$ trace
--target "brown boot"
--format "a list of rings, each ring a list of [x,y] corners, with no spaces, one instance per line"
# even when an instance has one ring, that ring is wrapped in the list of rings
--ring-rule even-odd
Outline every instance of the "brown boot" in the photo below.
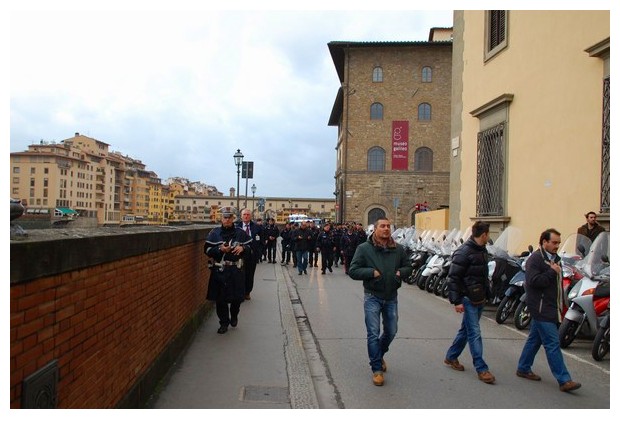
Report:
[[[464,367],[463,365],[459,363],[458,359],[450,360],[446,358],[444,361],[445,364],[451,366],[452,368],[453,369],[459,371],[464,371]]]
[[[384,377],[382,372],[374,372],[372,378],[373,384],[376,386],[382,386],[384,383]]]
[[[577,382],[571,380],[569,381],[564,383],[559,386],[560,391],[565,392],[567,392],[575,390],[581,387],[581,384]]]
[[[489,384],[493,384],[495,381],[495,377],[488,371],[478,372],[478,378],[485,383]]]

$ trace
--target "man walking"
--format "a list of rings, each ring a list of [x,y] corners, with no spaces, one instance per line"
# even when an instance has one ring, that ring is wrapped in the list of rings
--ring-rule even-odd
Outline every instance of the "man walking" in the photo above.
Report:
[[[320,250],[321,256],[321,273],[325,274],[327,268],[330,272],[334,271],[332,269],[334,254],[336,249],[335,245],[333,232],[331,230],[331,223],[326,223],[323,228],[323,231],[319,233],[317,237],[316,244],[316,248]]]
[[[253,289],[254,277],[257,264],[260,259],[262,250],[261,242],[262,228],[259,224],[253,222],[251,218],[252,214],[250,210],[246,208],[241,211],[241,216],[242,220],[236,224],[237,227],[242,229],[248,236],[252,238],[251,245],[251,255],[245,255],[244,259],[245,281],[245,300],[250,300],[251,296],[250,295]]]
[[[359,245],[353,257],[349,270],[349,276],[355,280],[362,280],[364,289],[364,303],[365,321],[367,333],[367,348],[372,374],[373,385],[380,386],[384,385],[384,373],[387,369],[384,357],[397,332],[398,308],[397,291],[402,283],[402,279],[407,277],[411,274],[412,268],[404,249],[400,244],[395,243],[391,235],[391,223],[387,218],[381,217],[375,223],[375,230],[366,242]],[[379,332],[383,318],[383,333]]]
[[[459,362],[458,358],[468,343],[479,380],[491,385],[496,381],[483,358],[483,346],[479,321],[481,317],[486,300],[490,298],[490,290],[488,278],[488,255],[486,247],[489,237],[489,224],[478,220],[472,227],[472,236],[454,252],[447,279],[449,290],[449,300],[454,306],[455,312],[463,314],[461,326],[451,346],[445,356],[444,363],[456,371],[464,371],[464,366]]]
[[[541,234],[539,242],[540,248],[530,256],[526,263],[526,279],[525,284],[526,302],[532,318],[528,337],[526,341],[518,363],[516,375],[529,380],[540,381],[541,377],[532,372],[531,368],[540,346],[544,346],[548,364],[559,385],[561,391],[566,392],[578,389],[582,384],[573,381],[565,365],[560,347],[560,342],[558,329],[561,319],[561,312],[563,296],[561,259],[557,254],[561,240],[560,233],[554,229],[547,229]]]
[[[265,234],[267,254],[268,263],[276,264],[276,255],[277,239],[279,235],[279,230],[275,223],[275,219],[269,217],[267,226],[265,228]]]
[[[217,332],[222,335],[227,332],[229,325],[236,328],[241,304],[244,300],[245,284],[244,278],[245,274],[243,267],[244,263],[243,259],[250,251],[251,237],[234,226],[234,215],[232,207],[224,207],[221,211],[222,217],[221,226],[213,229],[209,234],[204,246],[204,253],[210,257],[209,266],[211,270],[207,294],[207,300],[216,301],[216,311],[220,326]]]
[[[314,243],[314,238],[310,229],[305,221],[303,221],[298,229],[292,235],[293,239],[291,240],[295,243],[295,247],[298,275],[307,274],[308,260],[308,254],[310,249],[313,249]]]

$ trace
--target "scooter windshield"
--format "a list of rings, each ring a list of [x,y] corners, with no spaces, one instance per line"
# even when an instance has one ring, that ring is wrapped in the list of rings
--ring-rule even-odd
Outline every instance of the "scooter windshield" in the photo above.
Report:
[[[605,231],[600,233],[593,242],[588,253],[584,259],[578,262],[576,266],[589,278],[593,278],[599,276],[609,276],[610,272],[609,259],[609,254],[610,236],[609,232]]]

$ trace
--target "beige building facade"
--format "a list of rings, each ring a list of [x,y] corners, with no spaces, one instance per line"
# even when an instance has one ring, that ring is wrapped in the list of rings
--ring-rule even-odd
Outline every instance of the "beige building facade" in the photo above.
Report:
[[[11,198],[19,199],[26,208],[26,215],[43,213],[50,214],[51,219],[65,215],[74,215],[81,220],[91,220],[94,225],[121,224],[126,217],[138,217],[146,222],[165,223],[166,211],[163,205],[167,198],[165,190],[156,174],[146,170],[142,162],[116,152],[111,152],[107,143],[76,133],[73,137],[63,140],[59,143],[45,143],[30,145],[27,151],[10,153],[11,185]]]
[[[435,29],[430,31],[430,42],[329,42],[328,46],[341,84],[333,106],[328,125],[337,127],[335,187],[337,222],[355,221],[367,226],[381,216],[388,216],[397,226],[412,225],[419,208],[425,203],[432,209],[448,206],[449,200],[450,132],[451,59],[452,55],[451,29]]]
[[[495,235],[510,224],[523,231],[522,246],[537,245],[540,232],[553,226],[566,236],[585,223],[584,213],[592,210],[599,213],[599,220],[609,229],[610,201],[610,132],[609,101],[610,11],[454,11],[454,36],[450,170],[450,227],[464,229],[477,219],[490,221]]]

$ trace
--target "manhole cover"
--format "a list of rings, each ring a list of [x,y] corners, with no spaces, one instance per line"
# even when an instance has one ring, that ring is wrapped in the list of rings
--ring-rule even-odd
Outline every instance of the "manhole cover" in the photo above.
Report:
[[[290,403],[288,392],[288,388],[263,386],[243,386],[241,394],[241,400],[245,401],[254,402],[283,403]]]

